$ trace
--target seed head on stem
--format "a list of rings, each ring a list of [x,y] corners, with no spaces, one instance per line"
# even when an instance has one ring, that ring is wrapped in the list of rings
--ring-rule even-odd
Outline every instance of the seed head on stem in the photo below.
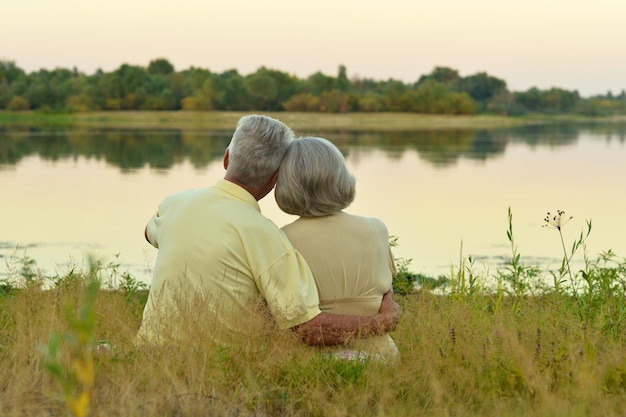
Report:
[[[557,229],[559,233],[565,258],[564,257],[567,268],[567,271],[570,277],[570,279],[573,283],[573,280],[569,260],[565,246],[563,237],[562,232],[562,227],[574,217],[572,216],[566,217],[564,210],[557,210],[556,214],[553,214],[547,211],[547,215],[544,219],[545,223],[542,227],[548,227]]]
[[[549,212],[547,212],[547,216],[543,220],[547,223],[542,226],[545,227],[550,227],[555,228],[560,231],[563,226],[573,218],[573,216],[568,216],[570,217],[565,216],[565,212],[561,210],[557,210],[556,214],[552,214]]]

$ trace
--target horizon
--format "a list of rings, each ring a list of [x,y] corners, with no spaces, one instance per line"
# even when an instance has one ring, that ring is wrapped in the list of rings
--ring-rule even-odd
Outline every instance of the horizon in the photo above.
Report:
[[[181,0],[175,4],[161,0],[136,0],[130,3],[119,0],[83,2],[79,0],[25,0],[5,4],[0,19],[0,59],[11,62],[28,73],[58,68],[73,69],[90,76],[98,70],[110,73],[124,64],[146,67],[152,59],[165,58],[179,71],[193,67],[207,69],[217,74],[233,68],[245,76],[263,66],[305,79],[318,71],[329,76],[336,76],[340,65],[345,65],[349,80],[357,77],[383,81],[392,79],[411,84],[438,66],[456,69],[462,77],[482,72],[505,81],[510,91],[526,91],[533,87],[543,90],[555,88],[578,92],[583,97],[619,93],[626,88],[626,54],[622,53],[626,30],[621,20],[626,14],[626,3],[618,0],[597,0],[593,5],[579,0],[512,0],[505,4],[492,0],[467,1],[447,0],[417,4],[411,0],[363,1],[349,0],[339,3],[328,0],[293,2],[285,0],[267,0],[261,3],[250,0]]]

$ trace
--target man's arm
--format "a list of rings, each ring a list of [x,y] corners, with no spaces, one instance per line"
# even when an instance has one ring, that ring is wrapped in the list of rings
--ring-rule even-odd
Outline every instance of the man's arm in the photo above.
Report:
[[[383,296],[380,309],[377,315],[371,316],[337,315],[326,313],[322,313],[307,322],[293,328],[293,329],[307,345],[340,345],[360,337],[368,337],[376,335],[381,335],[392,331],[396,326],[399,320],[400,306],[391,299],[391,290]]]

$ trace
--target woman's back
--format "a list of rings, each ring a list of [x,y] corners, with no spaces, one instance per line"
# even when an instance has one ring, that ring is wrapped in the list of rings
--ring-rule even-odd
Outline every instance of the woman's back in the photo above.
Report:
[[[392,277],[395,273],[395,267],[389,244],[387,228],[380,220],[340,212],[328,216],[309,218],[301,218],[283,228],[289,239],[307,261],[315,278],[320,298],[320,310],[330,313],[356,315],[375,315],[379,310],[383,294],[391,289]],[[378,354],[386,357],[397,353],[395,346],[389,335],[361,340],[352,347],[371,354]]]
[[[321,310],[346,314],[368,315],[375,314],[379,309],[382,296],[391,288],[391,283],[395,270],[389,246],[386,226],[379,219],[361,217],[340,212],[329,216],[313,218],[301,218],[283,228],[289,239],[300,253],[305,257],[316,279],[321,302],[327,305]],[[347,304],[342,300],[351,300]]]

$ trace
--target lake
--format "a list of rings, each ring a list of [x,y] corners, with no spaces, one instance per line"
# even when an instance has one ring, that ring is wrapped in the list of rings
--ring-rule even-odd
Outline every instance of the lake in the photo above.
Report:
[[[511,258],[511,248],[507,238],[507,207],[512,209],[515,244],[523,263],[553,270],[559,268],[563,253],[557,230],[542,227],[547,211],[563,210],[574,218],[562,229],[568,250],[591,219],[593,227],[585,248],[591,258],[610,248],[621,257],[626,256],[626,192],[626,125],[613,124],[563,124],[492,130],[444,130],[400,132],[300,132],[326,137],[340,147],[357,182],[356,199],[346,212],[382,219],[399,242],[393,253],[398,257],[412,260],[409,270],[433,276],[448,275],[459,267],[460,258],[473,258],[475,272],[492,274]],[[0,130],[0,247],[0,279],[20,265],[17,259],[27,256],[46,274],[62,273],[72,266],[85,267],[88,253],[106,262],[120,263],[119,272],[127,271],[140,280],[148,283],[157,252],[142,237],[145,224],[165,196],[183,189],[206,187],[223,177],[222,156],[233,131],[204,131],[99,129],[45,130],[38,129]],[[262,212],[280,227],[294,218],[279,211],[271,193],[261,203]],[[574,264],[580,265],[584,256],[581,250],[573,257]]]

